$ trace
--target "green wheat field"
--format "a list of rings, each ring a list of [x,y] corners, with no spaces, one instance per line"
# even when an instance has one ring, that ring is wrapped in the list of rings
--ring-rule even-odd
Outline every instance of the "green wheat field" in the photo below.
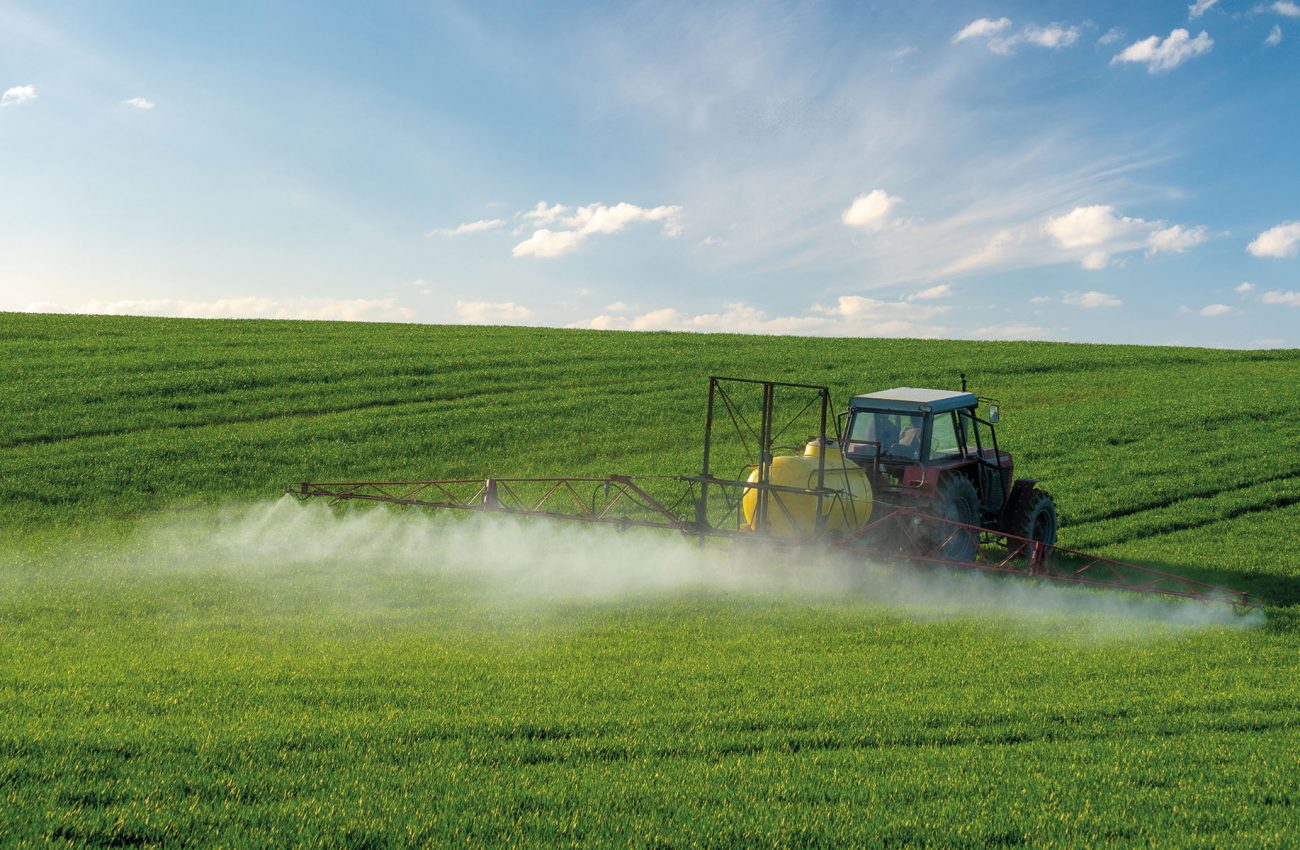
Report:
[[[1300,830],[1300,352],[1019,343],[821,339],[533,329],[0,314],[0,841],[4,846],[265,847],[589,846],[604,847],[1295,847]],[[694,473],[699,468],[707,375],[737,375],[830,385],[836,399],[897,385],[955,387],[960,372],[1003,405],[998,441],[1058,499],[1062,543],[1248,591],[1266,603],[1262,615],[941,573],[917,574],[802,555],[703,551],[678,537],[303,505],[279,494],[292,482],[505,475]]]

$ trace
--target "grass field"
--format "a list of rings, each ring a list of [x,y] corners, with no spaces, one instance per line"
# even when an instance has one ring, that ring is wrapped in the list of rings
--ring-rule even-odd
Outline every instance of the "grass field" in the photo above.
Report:
[[[7,845],[424,847],[429,845],[778,846],[1294,846],[1300,837],[1300,464],[1300,353],[1046,344],[772,338],[515,329],[0,315],[0,498],[0,834]],[[697,468],[706,376],[715,372],[829,384],[841,404],[852,393],[896,385],[955,386],[960,371],[1003,404],[999,440],[1055,494],[1065,519],[1061,541],[1250,591],[1268,603],[1263,622],[1205,613],[1199,606],[1139,605],[944,576],[917,577],[771,558],[752,563],[645,536],[480,526],[383,511],[332,513],[276,499],[290,481],[503,474],[676,473]]]

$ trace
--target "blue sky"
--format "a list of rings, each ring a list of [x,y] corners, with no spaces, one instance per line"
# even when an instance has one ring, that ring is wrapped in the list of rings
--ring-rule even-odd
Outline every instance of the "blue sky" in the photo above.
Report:
[[[867,336],[1034,339],[1253,347],[1300,346],[1300,2],[692,4],[597,4],[0,2],[0,309],[206,316],[261,316]]]

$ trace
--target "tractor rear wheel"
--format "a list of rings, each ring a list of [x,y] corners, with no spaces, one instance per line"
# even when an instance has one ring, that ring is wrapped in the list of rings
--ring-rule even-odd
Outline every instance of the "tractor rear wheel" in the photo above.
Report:
[[[933,514],[940,518],[965,525],[978,526],[980,518],[980,504],[977,490],[969,478],[960,474],[951,474],[939,483],[933,506]],[[935,554],[944,558],[961,561],[975,560],[978,548],[978,532],[946,523],[937,523],[932,532],[933,544],[940,547]]]
[[[1055,544],[1059,525],[1054,500],[1048,492],[1034,487],[1022,496],[1015,507],[1009,529],[1010,533],[1042,544],[1049,549]],[[1010,541],[1012,549],[1018,554],[1027,547],[1017,541]]]

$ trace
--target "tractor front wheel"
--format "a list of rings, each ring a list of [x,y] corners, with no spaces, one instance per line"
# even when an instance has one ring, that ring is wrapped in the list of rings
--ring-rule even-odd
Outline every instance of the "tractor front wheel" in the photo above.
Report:
[[[952,474],[940,482],[933,505],[933,513],[942,519],[970,526],[978,526],[980,518],[979,497],[973,482],[964,475]],[[960,561],[975,560],[978,548],[978,532],[940,521],[932,531],[933,544],[939,548],[935,554],[943,558]]]

